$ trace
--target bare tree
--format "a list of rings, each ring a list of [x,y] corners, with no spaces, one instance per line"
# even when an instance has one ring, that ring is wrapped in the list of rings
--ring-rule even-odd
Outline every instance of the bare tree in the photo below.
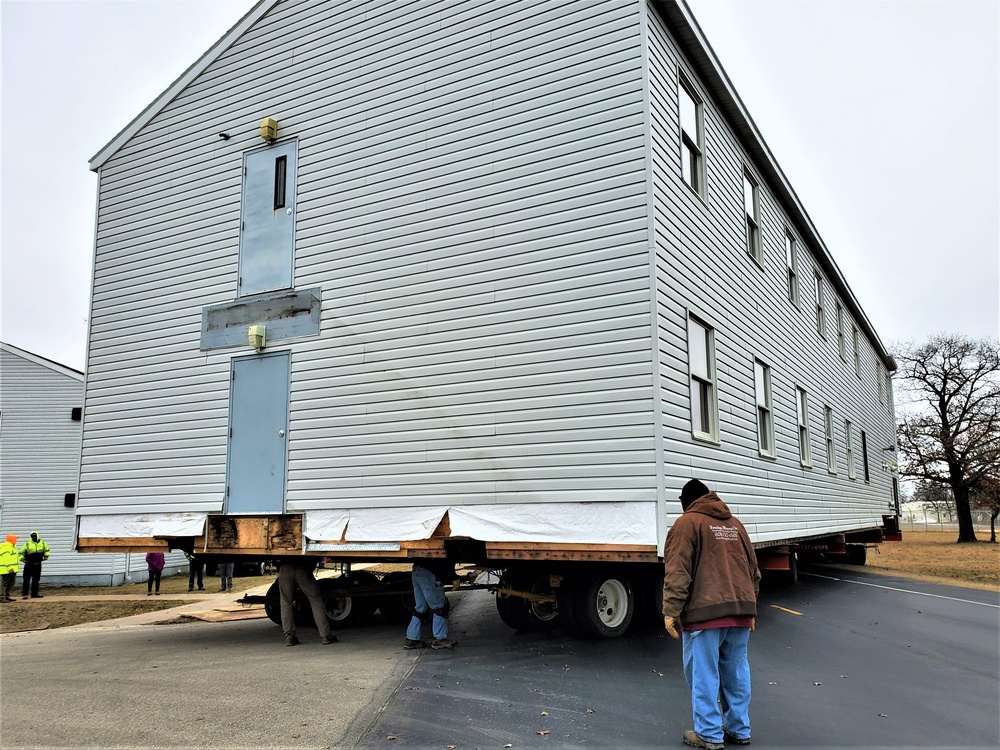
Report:
[[[986,478],[1000,475],[1000,343],[987,339],[977,341],[958,335],[940,335],[932,336],[924,345],[906,345],[896,356],[907,399],[900,411],[903,420],[899,427],[900,472],[902,476],[937,483],[952,488],[959,527],[958,542],[976,542],[970,503],[970,491]]]
[[[996,522],[1000,514],[1000,478],[993,476],[982,479],[972,491],[971,498],[972,506],[976,509],[986,510],[990,512],[990,543],[996,543]]]

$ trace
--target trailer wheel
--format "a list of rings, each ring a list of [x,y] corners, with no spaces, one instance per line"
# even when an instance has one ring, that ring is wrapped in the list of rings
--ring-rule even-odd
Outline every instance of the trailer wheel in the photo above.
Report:
[[[378,599],[378,608],[383,616],[391,622],[399,624],[407,623],[411,619],[415,604],[410,573],[404,571],[388,572],[382,579],[382,583],[397,589],[406,585],[407,589],[402,593],[385,594]]]
[[[555,625],[558,619],[557,606],[555,602],[535,602],[519,596],[506,596],[498,593],[496,600],[497,610],[504,623],[517,630],[537,632],[549,629]],[[527,570],[508,570],[501,579],[500,586],[542,595],[551,595],[556,592],[551,585],[550,576],[537,571]]]
[[[563,577],[557,590],[557,610],[559,622],[563,629],[571,635],[578,636],[584,634],[576,615],[579,581],[570,574]]]
[[[635,594],[635,606],[631,629],[644,628],[663,628],[662,599],[663,581],[664,575],[661,569],[656,573],[642,573],[631,580]]]
[[[612,638],[620,636],[628,629],[634,613],[635,599],[631,583],[623,576],[602,574],[590,574],[578,582],[574,589],[572,603],[575,622],[583,635],[595,638]]]
[[[844,560],[845,564],[851,565],[862,566],[866,565],[867,549],[864,545],[858,544],[847,544]]]
[[[374,575],[365,571],[356,571],[345,577],[319,580],[320,592],[324,599],[328,619],[332,628],[340,628],[355,624],[359,620],[371,616],[378,607],[378,599],[374,596],[351,596],[349,592],[352,587],[373,587],[379,585],[379,579]],[[306,611],[311,613],[308,600],[304,599],[303,604]]]
[[[280,594],[277,580],[269,588],[266,593],[264,607],[266,615],[271,621],[280,626],[281,625],[280,606]]]

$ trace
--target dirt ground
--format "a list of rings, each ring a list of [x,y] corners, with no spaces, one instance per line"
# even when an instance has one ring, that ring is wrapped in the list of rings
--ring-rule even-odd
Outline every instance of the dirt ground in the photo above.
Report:
[[[889,542],[870,549],[864,571],[977,588],[1000,592],[1000,545],[981,541],[974,544],[956,544],[957,531],[906,531],[902,542]],[[122,617],[189,604],[189,600],[146,598],[146,583],[128,584],[116,587],[79,587],[45,588],[43,579],[43,599],[0,604],[0,632],[60,627]],[[187,573],[163,579],[161,586],[162,594],[184,595],[187,591]],[[234,578],[234,591],[238,592],[270,583],[275,575]],[[205,578],[206,592],[218,592],[218,578]],[[65,597],[114,596],[113,600],[70,600]],[[388,565],[378,569],[407,569],[405,565]],[[980,532],[979,539],[989,539],[988,532]],[[120,596],[135,596],[129,600],[120,600]]]

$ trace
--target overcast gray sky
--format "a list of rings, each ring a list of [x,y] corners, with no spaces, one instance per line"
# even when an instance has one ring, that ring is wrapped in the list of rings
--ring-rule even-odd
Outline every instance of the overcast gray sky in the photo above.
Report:
[[[689,0],[690,6],[757,125],[884,342],[924,339],[937,331],[996,338],[1000,332],[1000,191],[1000,54],[1000,4],[995,0]],[[254,0],[0,0],[2,224],[0,339],[79,370],[84,365],[97,181],[87,162],[254,4]]]

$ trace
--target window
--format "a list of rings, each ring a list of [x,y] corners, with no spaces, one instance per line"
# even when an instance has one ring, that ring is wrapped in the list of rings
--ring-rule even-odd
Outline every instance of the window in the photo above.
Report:
[[[801,388],[796,388],[796,402],[799,443],[800,461],[803,466],[811,466],[811,459],[809,441],[808,410],[807,394],[805,390]]]
[[[243,163],[244,173],[242,190],[238,296],[244,296],[293,287],[293,246],[297,148],[295,140],[245,153]]]
[[[848,476],[852,480],[856,479],[855,458],[854,452],[853,429],[853,425],[849,420],[845,420],[846,459]]]
[[[692,425],[693,434],[699,437],[714,440],[718,438],[718,424],[714,350],[714,331],[696,319],[691,317],[688,324],[688,336]]]
[[[682,78],[679,86],[680,140],[682,179],[698,194],[704,196],[704,157],[703,112],[701,103],[695,95],[690,85]]]
[[[815,308],[816,312],[816,327],[819,334],[825,338],[826,334],[826,325],[823,298],[823,279],[817,271],[814,275]]]
[[[836,307],[837,323],[837,335],[838,351],[842,360],[846,361],[846,346],[844,322],[844,309],[838,300]]]
[[[852,326],[852,339],[853,349],[854,365],[856,374],[859,378],[861,375],[861,360],[860,356],[859,333],[856,326]]]
[[[870,481],[869,466],[867,445],[866,432],[862,429],[861,434],[862,460],[864,476],[864,480],[867,484]]]
[[[828,406],[824,406],[824,426],[825,432],[828,470],[831,474],[835,474],[837,470],[834,437],[833,410]]]
[[[75,507],[76,503],[76,493],[66,493],[64,496],[64,507],[69,508]]]
[[[71,421],[82,421],[82,407],[72,407],[71,410]]]
[[[785,253],[787,284],[787,292],[789,301],[798,306],[799,302],[798,285],[797,256],[797,249],[795,241],[791,235],[786,229],[785,238]]]
[[[773,412],[771,397],[771,380],[770,367],[755,359],[754,365],[755,391],[759,450],[762,455],[775,456]]]
[[[761,243],[760,239],[759,200],[758,187],[756,183],[748,173],[744,170],[743,179],[743,198],[746,235],[746,251],[757,263],[762,264]]]

